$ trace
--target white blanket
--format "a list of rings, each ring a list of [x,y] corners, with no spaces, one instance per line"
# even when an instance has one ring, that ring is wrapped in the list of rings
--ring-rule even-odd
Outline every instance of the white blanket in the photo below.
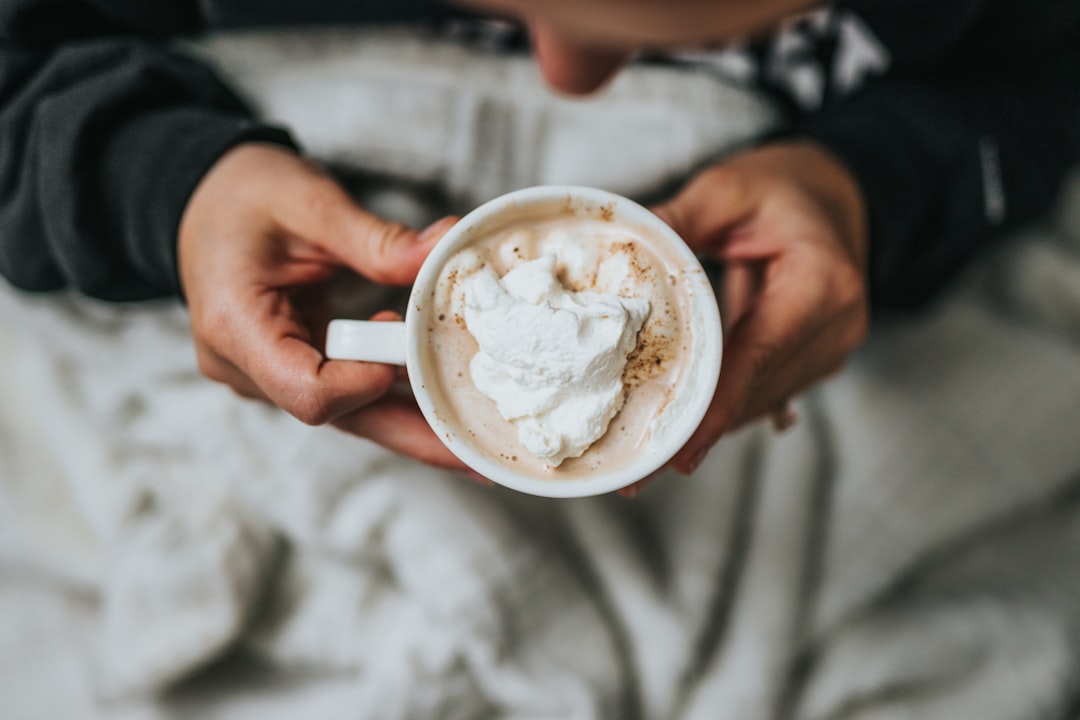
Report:
[[[309,428],[265,405],[244,401],[198,376],[183,311],[172,304],[114,307],[71,296],[26,296],[0,289],[0,703],[5,718],[55,717],[364,718],[547,718],[1050,719],[1075,711],[1080,654],[1080,251],[1080,177],[1058,213],[979,264],[949,298],[927,315],[880,324],[844,373],[797,402],[802,421],[784,437],[758,427],[723,440],[694,478],[663,477],[636,500],[540,501],[424,468],[333,430]],[[411,34],[352,35],[231,37],[203,45],[266,115],[288,122],[312,153],[354,176],[363,200],[383,213],[417,223],[529,183],[576,182],[643,196],[771,122],[768,106],[708,76],[638,67],[597,100],[581,103],[549,97],[525,59],[495,58]],[[377,289],[365,288],[342,299],[342,308],[385,301]]]

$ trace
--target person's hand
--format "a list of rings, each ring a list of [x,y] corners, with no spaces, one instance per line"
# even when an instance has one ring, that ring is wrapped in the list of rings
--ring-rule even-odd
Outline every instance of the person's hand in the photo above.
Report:
[[[397,224],[387,222],[361,210],[332,178],[287,149],[256,143],[237,146],[221,157],[199,184],[185,210],[179,231],[178,256],[181,283],[187,301],[200,370],[210,379],[226,384],[242,396],[269,400],[309,425],[331,424],[432,465],[460,469],[464,467],[435,436],[412,401],[389,392],[398,371],[388,365],[326,360],[320,350],[327,318],[321,301],[326,282],[343,269],[351,269],[381,284],[410,285],[433,244],[450,225],[440,221],[421,234]],[[381,313],[374,319],[397,319],[393,313]]]
[[[723,303],[727,331],[721,376],[711,407],[699,428],[672,463],[683,473],[693,472],[723,433],[784,409],[789,398],[839,370],[868,332],[866,269],[868,248],[866,212],[859,187],[845,167],[824,150],[809,142],[789,142],[747,151],[696,176],[672,201],[655,209],[698,254],[718,260],[723,265]]]

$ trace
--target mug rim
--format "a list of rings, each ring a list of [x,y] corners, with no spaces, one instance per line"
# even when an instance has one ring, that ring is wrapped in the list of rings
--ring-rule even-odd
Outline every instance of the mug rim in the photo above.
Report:
[[[414,396],[426,420],[446,447],[471,469],[500,485],[532,495],[554,498],[588,497],[608,493],[631,485],[659,470],[682,448],[700,424],[711,402],[719,376],[723,347],[720,313],[714,291],[699,260],[676,232],[660,218],[642,205],[626,197],[597,188],[569,185],[540,185],[513,191],[489,200],[462,217],[440,240],[422,265],[410,294],[405,319],[406,365]],[[694,393],[682,416],[673,420],[678,430],[671,435],[663,446],[646,450],[631,462],[617,469],[579,478],[563,480],[540,479],[499,465],[478,449],[440,413],[427,389],[422,358],[427,337],[418,325],[423,317],[423,305],[429,301],[446,261],[476,238],[470,236],[484,223],[508,211],[565,200],[571,203],[583,201],[591,206],[611,207],[615,215],[628,222],[645,226],[663,236],[670,244],[690,284],[691,317],[704,321],[695,324],[693,332],[705,335],[703,352],[694,356],[692,363],[704,365],[698,375],[708,386],[694,389],[678,388],[677,394]]]

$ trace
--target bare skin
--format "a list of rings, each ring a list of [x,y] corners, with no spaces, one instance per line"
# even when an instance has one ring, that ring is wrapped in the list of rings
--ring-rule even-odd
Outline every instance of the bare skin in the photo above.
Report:
[[[190,311],[191,324],[200,370],[209,378],[227,385],[242,396],[269,400],[303,421],[315,425],[331,424],[434,466],[465,469],[434,435],[413,403],[390,393],[397,370],[387,365],[326,360],[318,348],[327,318],[319,312],[320,295],[327,281],[345,268],[383,284],[410,285],[429,250],[450,224],[439,222],[423,234],[366,213],[326,174],[288,150],[269,145],[244,144],[226,153],[203,179],[188,204],[181,223],[178,248],[181,281]],[[397,319],[392,313],[382,313],[374,319]]]
[[[654,209],[699,253],[723,263],[728,336],[719,386],[704,422],[672,463],[681,472],[692,473],[723,434],[749,422],[776,414],[789,399],[840,369],[852,351],[865,339],[869,319],[866,273],[868,235],[865,202],[856,181],[846,167],[824,149],[807,142],[792,141],[747,151],[697,175],[669,203]],[[545,80],[556,90],[572,94],[590,93],[601,87],[639,50],[720,44],[768,29],[794,13],[811,9],[817,2],[802,0],[676,0],[660,3],[649,0],[554,0],[540,4],[517,0],[468,0],[464,4],[517,17],[529,26],[536,61]]]
[[[184,213],[178,248],[182,283],[190,308],[197,352],[203,373],[246,396],[268,399],[307,423],[331,424],[429,464],[462,470],[462,464],[443,447],[412,403],[390,393],[396,371],[384,365],[326,361],[318,350],[324,318],[317,313],[319,291],[334,274],[346,268],[383,284],[409,284],[447,223],[439,223],[421,234],[367,214],[319,169],[284,149],[263,145],[243,145],[227,153],[201,182]],[[865,202],[851,173],[823,148],[794,140],[748,151],[702,172],[658,211],[698,253],[724,263],[728,335],[720,383],[705,421],[673,462],[681,472],[693,472],[724,433],[774,412],[779,405],[838,370],[867,333],[868,316],[865,268],[868,248]],[[540,71],[554,90],[581,95],[600,88],[640,49],[716,44],[759,31],[817,3],[806,0],[556,0],[539,4],[518,0],[470,0],[459,3],[520,18],[529,26]]]
[[[726,432],[775,413],[785,401],[840,370],[851,352],[866,339],[869,317],[865,272],[868,250],[867,221],[859,188],[844,167],[812,143],[791,142],[748,151],[698,175],[670,202],[654,209],[700,254],[723,263],[723,306],[727,320],[724,364],[714,399],[701,425],[671,464],[687,475],[699,468],[708,452]],[[633,498],[652,480],[648,479],[620,492]]]
[[[697,176],[670,203],[656,209],[697,252],[724,264],[724,303],[728,321],[724,366],[713,403],[704,421],[675,460],[675,467],[688,474],[698,468],[707,452],[725,432],[775,412],[785,401],[841,369],[850,353],[866,338],[869,314],[865,275],[868,251],[867,222],[860,190],[846,169],[822,149],[810,143],[795,142],[768,146],[742,154]]]

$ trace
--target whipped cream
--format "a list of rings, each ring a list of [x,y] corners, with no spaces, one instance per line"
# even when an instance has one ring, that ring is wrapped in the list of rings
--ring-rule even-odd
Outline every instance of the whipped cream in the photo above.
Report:
[[[552,254],[517,265],[501,278],[486,264],[470,276],[464,284],[464,315],[467,328],[480,348],[470,363],[469,371],[476,389],[495,402],[502,417],[515,425],[521,442],[529,452],[555,467],[565,459],[580,456],[605,433],[612,418],[621,410],[625,397],[622,375],[628,356],[637,345],[637,336],[651,309],[648,299],[590,291],[570,292],[560,284],[557,268],[558,258]]]

